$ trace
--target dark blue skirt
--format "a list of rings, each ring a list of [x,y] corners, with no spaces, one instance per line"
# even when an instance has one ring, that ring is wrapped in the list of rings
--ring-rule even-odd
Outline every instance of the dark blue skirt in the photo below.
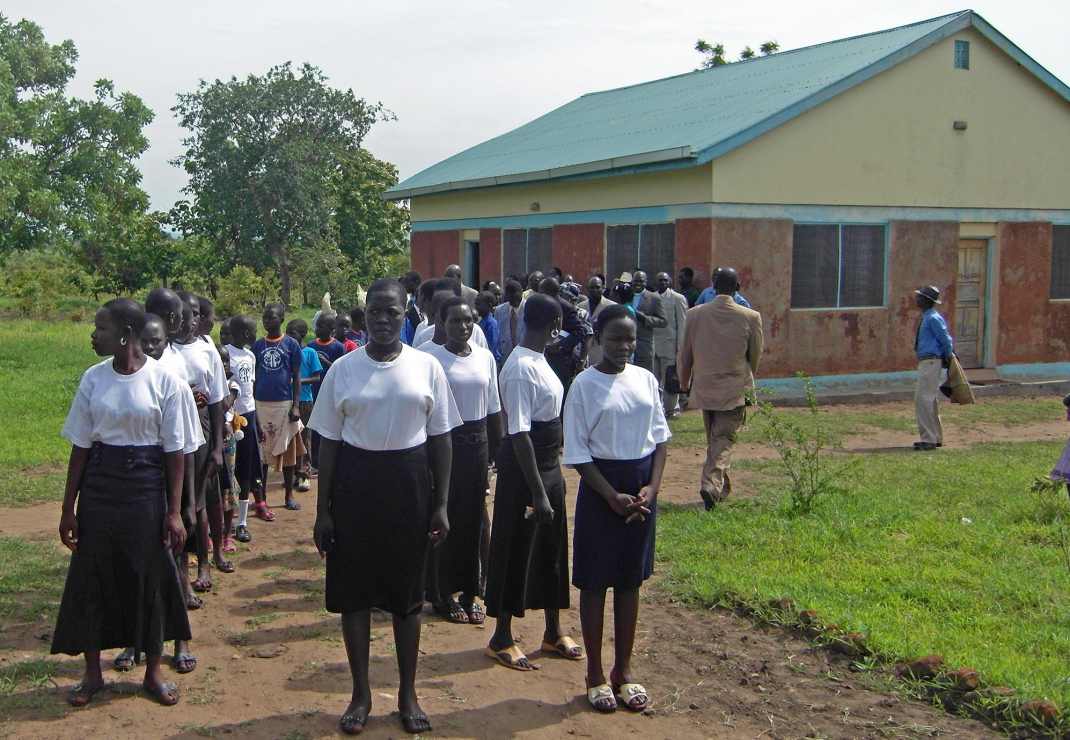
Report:
[[[164,454],[157,446],[112,446],[95,443],[90,452],[77,501],[78,545],[71,558],[50,652],[73,655],[129,646],[149,654],[161,654],[164,641],[192,638],[175,561],[162,539],[162,525],[166,510]]]
[[[638,588],[653,573],[656,523],[656,502],[644,520],[626,523],[626,519],[615,512],[601,495],[581,479],[578,491],[574,524],[572,584],[581,590],[628,589]],[[636,460],[613,460],[595,459],[594,463],[609,483],[619,492],[635,496],[649,482],[652,456]]]

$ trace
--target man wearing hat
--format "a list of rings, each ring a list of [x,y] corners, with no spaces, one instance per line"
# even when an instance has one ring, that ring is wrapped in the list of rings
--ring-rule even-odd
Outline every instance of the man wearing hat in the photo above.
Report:
[[[949,364],[953,351],[953,342],[944,317],[933,307],[941,302],[939,289],[930,285],[914,291],[918,308],[923,312],[918,326],[915,343],[915,352],[919,362],[915,398],[915,409],[921,441],[914,443],[914,450],[929,451],[942,446],[942,429],[938,408],[939,391],[941,370]]]

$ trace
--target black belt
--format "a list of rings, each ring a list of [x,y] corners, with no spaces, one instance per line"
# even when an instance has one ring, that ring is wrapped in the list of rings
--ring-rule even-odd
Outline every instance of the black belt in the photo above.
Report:
[[[929,356],[922,356],[918,357],[918,361],[932,360],[937,359],[942,360],[943,358],[937,355],[931,355]]]

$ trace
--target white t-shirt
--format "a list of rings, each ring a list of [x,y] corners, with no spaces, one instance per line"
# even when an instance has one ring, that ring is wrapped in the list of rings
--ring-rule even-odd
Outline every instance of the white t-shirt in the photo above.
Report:
[[[123,375],[115,371],[110,358],[89,368],[83,376],[61,434],[75,446],[88,449],[95,442],[118,446],[161,446],[166,453],[181,450],[187,454],[194,452],[204,442],[193,394],[182,380],[155,360],[148,358],[141,369],[130,375]]]
[[[400,356],[392,362],[377,362],[368,357],[366,347],[359,348],[338,359],[324,379],[308,426],[328,439],[341,440],[361,449],[376,451],[408,449],[424,443],[428,437],[443,434],[462,423],[444,371],[438,361],[428,354],[403,345]]]
[[[506,418],[506,433],[510,435],[530,431],[533,422],[551,421],[559,417],[564,391],[562,384],[542,354],[518,345],[510,355],[499,376],[499,384],[502,408]]]
[[[240,390],[238,398],[233,407],[236,412],[242,415],[255,411],[255,403],[253,395],[253,391],[255,376],[256,360],[255,356],[251,350],[237,347],[233,345],[227,345],[227,349],[230,355],[230,363],[232,374],[232,379],[238,383]]]
[[[462,420],[466,422],[480,420],[501,410],[497,381],[497,367],[493,355],[487,350],[470,344],[471,353],[466,357],[460,357],[447,350],[445,346],[427,342],[418,349],[436,358],[445,372]]]
[[[427,324],[425,319],[417,328],[415,332],[412,345],[414,348],[431,341],[434,335],[435,327]],[[485,334],[477,322],[473,322],[473,329],[470,343],[485,349],[489,349]]]
[[[186,361],[184,355],[172,343],[167,343],[158,363],[177,378],[189,390],[189,385]],[[198,421],[197,432],[195,436],[196,444],[192,450],[186,450],[187,455],[193,452],[198,448],[206,443],[202,428]],[[194,413],[196,418],[197,411],[192,389],[190,389],[189,395],[194,404]]]
[[[624,460],[641,459],[652,453],[656,445],[669,439],[671,432],[667,423],[656,377],[644,368],[628,364],[620,374],[605,374],[592,367],[580,373],[572,383],[565,406],[564,419],[564,447],[563,464],[572,466],[597,459]]]
[[[207,396],[209,404],[219,403],[227,395],[225,372],[220,357],[213,344],[196,340],[188,344],[174,344],[175,348],[181,353],[186,362],[188,382],[193,385],[196,390],[203,393]]]

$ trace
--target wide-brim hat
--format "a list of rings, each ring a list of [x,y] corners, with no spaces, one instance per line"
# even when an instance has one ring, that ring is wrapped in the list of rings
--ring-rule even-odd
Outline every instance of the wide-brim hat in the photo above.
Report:
[[[630,283],[633,279],[632,273],[628,272],[623,272],[618,279],[621,282]]]
[[[913,292],[917,295],[920,295],[930,300],[935,304],[942,304],[940,297],[940,291],[936,286],[927,285]]]

